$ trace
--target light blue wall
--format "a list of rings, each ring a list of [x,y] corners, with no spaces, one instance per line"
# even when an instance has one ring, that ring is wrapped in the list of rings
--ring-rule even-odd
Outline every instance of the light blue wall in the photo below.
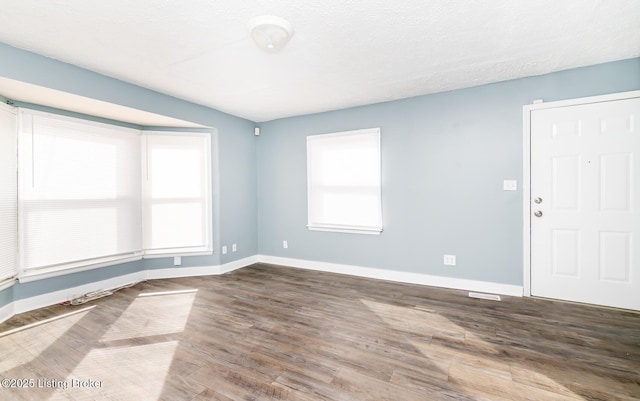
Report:
[[[209,108],[184,101],[0,43],[0,76],[6,77],[75,94],[214,127],[213,152],[218,155],[213,171],[217,199],[214,215],[216,253],[212,256],[183,258],[183,266],[217,265],[257,254],[261,254],[340,263],[522,285],[522,192],[502,192],[502,179],[522,179],[522,106],[540,97],[548,101],[640,89],[640,59],[633,59],[467,89],[326,113],[279,120],[261,124],[262,136],[253,137],[254,123]],[[368,127],[382,127],[384,232],[379,237],[306,231],[306,135],[333,132]],[[15,286],[0,292],[0,308],[15,299],[21,299],[147,269],[172,267],[171,259],[149,259]],[[442,266],[443,253],[457,254],[459,265],[452,269]],[[220,246],[238,243],[238,252],[220,255]],[[289,250],[281,249],[282,239],[289,240]]]
[[[502,187],[504,179],[516,179],[522,185],[522,107],[536,99],[549,101],[640,89],[640,59],[627,60],[443,93],[313,115],[277,120],[261,124],[261,135],[258,139],[258,225],[260,254],[379,268],[508,284],[522,285],[522,190],[506,193]],[[384,232],[379,236],[318,232],[306,230],[306,136],[371,127],[381,127]],[[457,267],[443,267],[443,254],[457,254]],[[289,249],[283,249],[281,243],[288,239]]]
[[[12,302],[14,298],[13,287],[10,287],[2,291],[0,291],[0,308]]]
[[[48,279],[34,281],[27,283],[17,284],[13,286],[14,299],[18,300],[75,287],[119,276],[142,271],[142,264],[139,262],[131,262],[97,269],[86,272],[73,273]]]
[[[213,127],[218,131],[212,139],[213,152],[218,155],[215,161],[213,186],[217,191],[217,203],[214,207],[214,231],[215,253],[211,256],[183,258],[183,266],[214,266],[257,254],[258,249],[256,228],[257,220],[256,197],[256,144],[253,134],[254,123],[216,110],[185,101],[58,61],[0,43],[0,76],[91,98]],[[15,300],[40,294],[44,291],[54,291],[124,274],[141,269],[173,267],[170,259],[150,259],[144,261],[95,270],[27,284],[17,284],[12,291]],[[238,252],[220,256],[220,245],[238,243]],[[0,308],[4,301],[7,292],[3,290],[0,294]]]

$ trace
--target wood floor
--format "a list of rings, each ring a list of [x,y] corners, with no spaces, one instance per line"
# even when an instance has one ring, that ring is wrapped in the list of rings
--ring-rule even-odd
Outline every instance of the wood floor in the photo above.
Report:
[[[79,306],[56,306],[16,316],[0,326],[0,374],[5,388],[0,388],[0,400],[370,400],[640,400],[640,314],[536,299],[508,298],[500,302],[468,298],[466,292],[380,281],[258,264],[223,276],[148,281],[120,291],[111,296]]]

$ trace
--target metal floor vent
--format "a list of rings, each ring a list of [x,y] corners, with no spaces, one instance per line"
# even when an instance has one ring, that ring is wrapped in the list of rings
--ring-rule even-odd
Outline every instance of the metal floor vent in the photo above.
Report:
[[[478,293],[474,292],[469,292],[469,297],[496,301],[501,301],[501,297],[499,295],[493,294]]]

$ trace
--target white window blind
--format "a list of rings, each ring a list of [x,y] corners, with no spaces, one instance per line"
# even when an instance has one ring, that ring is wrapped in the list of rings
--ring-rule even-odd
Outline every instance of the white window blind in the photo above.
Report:
[[[17,275],[17,118],[14,109],[3,105],[0,108],[0,283]]]
[[[141,246],[140,140],[138,131],[45,113],[23,110],[21,114],[19,142],[19,201],[20,263],[24,275],[87,266],[101,265],[140,258]]]
[[[143,241],[146,255],[207,254],[212,253],[211,185],[210,134],[153,132],[145,132],[143,143],[143,208],[144,214]]]
[[[380,129],[375,128],[330,134],[307,136],[308,207],[308,229],[315,230],[378,234],[382,231]]]

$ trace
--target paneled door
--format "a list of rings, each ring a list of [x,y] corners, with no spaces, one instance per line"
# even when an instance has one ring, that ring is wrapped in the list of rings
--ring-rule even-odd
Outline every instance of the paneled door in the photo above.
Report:
[[[537,109],[533,109],[530,115],[531,133],[531,295],[615,307],[640,310],[640,97]]]

